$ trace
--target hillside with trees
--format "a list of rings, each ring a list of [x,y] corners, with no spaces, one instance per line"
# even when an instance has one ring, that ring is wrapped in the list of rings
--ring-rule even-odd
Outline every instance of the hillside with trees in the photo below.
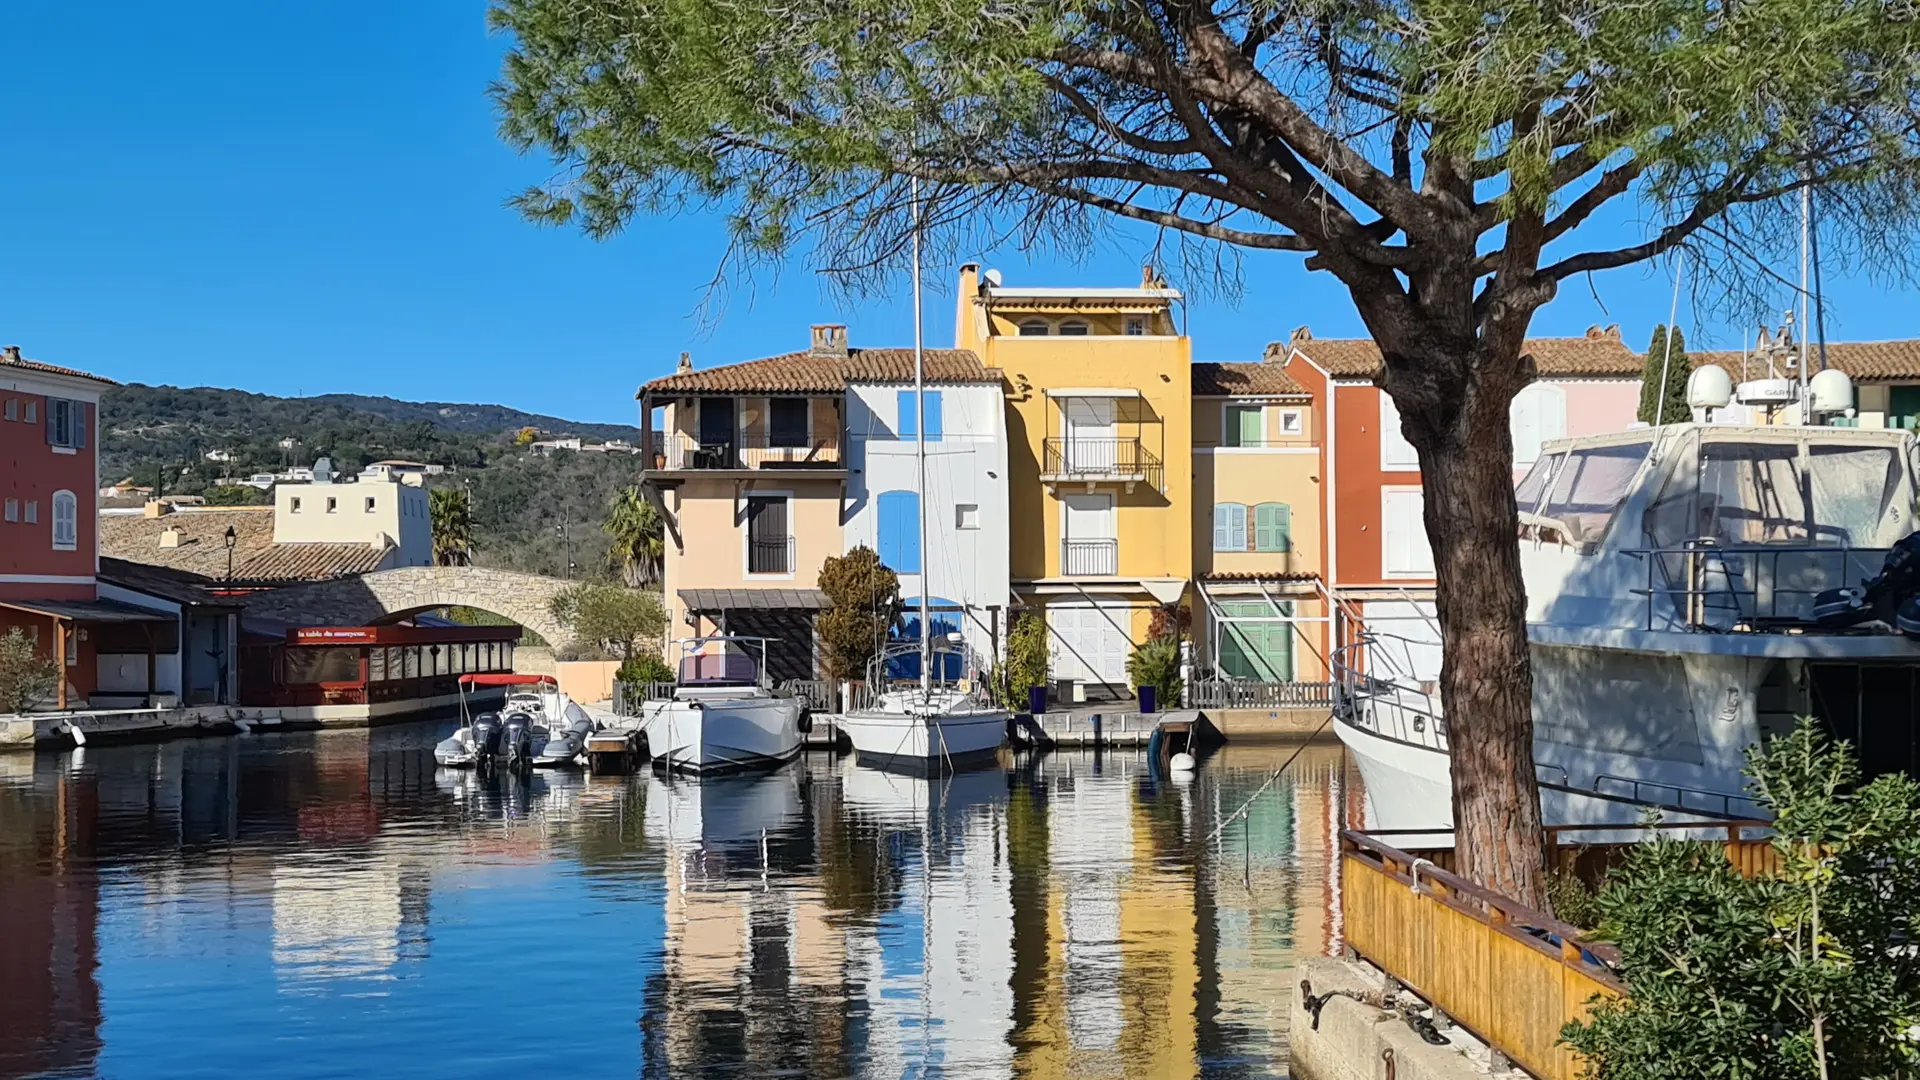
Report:
[[[594,441],[621,439],[638,444],[637,427],[580,423],[496,405],[422,403],[348,394],[289,399],[235,390],[134,385],[109,390],[101,404],[100,475],[106,483],[126,478],[169,494],[203,495],[213,502],[268,501],[268,495],[253,488],[217,485],[218,479],[278,471],[328,456],[338,471],[352,473],[374,460],[402,458],[447,466],[447,473],[430,478],[429,487],[471,495],[474,563],[566,577],[570,549],[573,578],[613,581],[629,574],[627,560],[608,561],[609,535],[602,529],[622,492],[637,482],[640,460],[636,455],[563,451],[541,455],[522,446],[527,428],[544,437],[575,435]]]

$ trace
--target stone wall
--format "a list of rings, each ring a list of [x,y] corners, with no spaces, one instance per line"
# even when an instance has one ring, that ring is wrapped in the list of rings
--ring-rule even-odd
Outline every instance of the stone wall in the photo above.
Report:
[[[552,646],[567,641],[571,635],[548,613],[549,601],[571,583],[560,579],[484,568],[431,566],[398,568],[334,580],[286,587],[257,594],[247,599],[248,614],[301,625],[359,626],[388,621],[413,613],[439,607],[468,606],[505,617],[540,635]]]

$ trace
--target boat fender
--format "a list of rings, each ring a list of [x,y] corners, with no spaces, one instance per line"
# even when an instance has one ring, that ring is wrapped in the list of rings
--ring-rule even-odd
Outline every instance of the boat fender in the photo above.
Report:
[[[1181,752],[1173,755],[1169,763],[1170,770],[1175,773],[1192,773],[1197,767],[1197,761],[1191,753]]]

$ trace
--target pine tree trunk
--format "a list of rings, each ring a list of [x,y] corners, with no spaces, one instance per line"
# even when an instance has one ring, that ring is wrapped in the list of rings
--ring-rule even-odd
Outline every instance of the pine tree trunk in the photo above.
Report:
[[[1487,393],[1484,385],[1468,392],[1447,423],[1420,446],[1426,524],[1435,560],[1438,617],[1445,643],[1441,685],[1451,756],[1452,793],[1459,871],[1465,876],[1539,910],[1546,911],[1543,831],[1534,765],[1530,665],[1525,625],[1525,593],[1520,573],[1507,394]]]

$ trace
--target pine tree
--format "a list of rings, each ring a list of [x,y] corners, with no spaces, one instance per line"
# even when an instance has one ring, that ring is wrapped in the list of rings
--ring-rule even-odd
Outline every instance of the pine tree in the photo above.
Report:
[[[1671,355],[1666,354],[1669,347],[1669,329],[1661,324],[1655,328],[1646,356],[1638,415],[1638,419],[1648,424],[1685,422],[1692,418],[1687,399],[1687,384],[1693,365],[1686,354],[1683,331],[1676,327],[1671,330]],[[1663,372],[1665,376],[1663,406],[1662,381]]]

